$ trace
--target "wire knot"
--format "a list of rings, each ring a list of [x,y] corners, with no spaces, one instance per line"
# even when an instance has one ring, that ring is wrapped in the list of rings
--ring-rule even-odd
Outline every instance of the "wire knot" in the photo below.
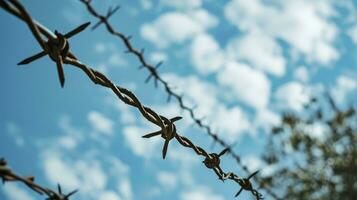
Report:
[[[248,176],[250,177],[239,179],[237,181],[241,187],[239,191],[236,193],[235,197],[239,196],[239,195],[242,191],[243,190],[251,191],[252,193],[256,198],[257,199],[262,199],[262,195],[256,190],[253,187],[250,181],[250,179],[256,175],[259,171],[256,171],[250,175]]]
[[[162,132],[161,137],[166,140],[170,140],[174,138],[176,135],[176,127],[174,123],[172,123],[176,120],[170,119],[165,118],[167,117],[161,116],[159,117],[162,119],[164,126],[162,129]]]
[[[59,61],[59,57],[60,55],[63,61],[68,55],[69,49],[69,44],[67,38],[62,34],[57,31],[55,31],[56,38],[51,38],[47,41],[46,52],[53,61],[57,62]]]
[[[204,161],[202,162],[204,163],[206,167],[210,169],[219,167],[220,163],[220,157],[224,155],[229,149],[230,148],[227,148],[223,150],[218,154],[216,153],[212,153],[207,156],[206,157]]]
[[[249,191],[253,190],[252,184],[251,183],[249,179],[245,178],[244,178],[239,181],[240,185],[243,190],[247,190]]]
[[[169,119],[163,116],[159,116],[162,121],[164,126],[160,128],[162,129],[161,130],[144,135],[143,138],[150,138],[159,135],[161,135],[162,138],[166,140],[165,141],[162,152],[163,158],[165,159],[168,147],[170,140],[171,140],[177,135],[176,131],[176,127],[174,123],[174,122],[179,120],[183,118],[178,116],[170,119]]]
[[[51,59],[56,62],[58,74],[61,86],[63,87],[64,85],[65,80],[63,68],[63,64],[68,58],[77,60],[75,56],[69,51],[69,44],[67,40],[71,37],[77,34],[85,29],[90,23],[88,22],[81,25],[69,32],[63,35],[57,31],[55,31],[56,38],[52,37],[51,36],[45,44],[42,51],[19,62],[18,65],[23,65],[28,64],[48,54]]]
[[[215,153],[211,153],[210,155],[209,153],[209,157],[208,155],[203,162],[204,163],[206,167],[211,169],[219,166],[220,164],[220,159],[219,155]]]

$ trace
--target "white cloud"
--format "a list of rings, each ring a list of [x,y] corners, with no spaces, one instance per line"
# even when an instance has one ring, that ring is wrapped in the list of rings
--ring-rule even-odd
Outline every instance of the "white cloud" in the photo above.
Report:
[[[262,109],[258,111],[256,117],[255,122],[258,127],[262,127],[268,129],[272,128],[271,127],[271,126],[278,125],[280,121],[280,119],[279,115],[275,113],[270,110],[266,109]]]
[[[107,135],[111,135],[113,132],[113,128],[114,124],[112,120],[106,117],[102,114],[96,111],[90,111],[88,114],[87,118],[88,120],[91,124],[94,129],[100,133],[106,134]]]
[[[109,51],[115,51],[115,45],[116,44],[112,43],[96,42],[94,45],[94,51],[97,53],[105,53]]]
[[[244,112],[238,107],[227,108],[223,106],[219,106],[214,110],[215,114],[213,119],[215,120],[215,121],[211,123],[220,130],[220,135],[224,136],[224,138],[227,138],[234,139],[241,132],[249,130],[250,124],[250,123],[246,118]]]
[[[71,3],[70,1],[66,8],[61,10],[62,15],[67,22],[73,25],[77,25],[83,23],[84,19],[84,15],[82,11],[82,7],[76,2],[72,1]]]
[[[117,49],[115,45],[115,43],[105,42],[97,42],[93,45],[94,53],[97,54],[101,54],[101,58],[104,54],[105,55],[105,59],[93,64],[92,65],[97,67],[95,68],[103,73],[107,73],[111,69],[124,67],[128,66],[128,62]]]
[[[173,7],[178,9],[182,9],[184,10],[196,8],[200,7],[202,4],[202,0],[160,0],[160,4],[166,6]]]
[[[20,128],[16,123],[12,122],[8,122],[7,124],[6,122],[6,130],[9,135],[15,140],[15,144],[18,146],[24,146],[25,142],[25,141],[21,133],[21,129]]]
[[[78,143],[84,138],[82,138],[83,133],[78,129],[72,125],[69,117],[67,116],[63,116],[59,119],[58,124],[58,125],[63,132],[64,132],[56,141],[59,146],[60,144],[60,147],[65,149],[68,150],[72,150],[77,147]]]
[[[47,180],[53,185],[59,184],[63,187],[64,191],[71,191],[78,188],[81,191],[76,195],[83,199],[96,199],[105,198],[106,200],[111,198],[116,199],[107,189],[114,187],[108,184],[114,182],[117,186],[118,199],[132,199],[133,195],[131,189],[131,183],[129,177],[130,167],[117,158],[117,152],[113,152],[106,147],[101,149],[101,146],[87,145],[91,144],[90,137],[82,138],[83,134],[81,129],[72,126],[68,117],[61,117],[59,121],[59,126],[66,133],[49,139],[43,139],[38,142],[41,152],[41,167]],[[86,153],[82,153],[75,151],[74,147]]]
[[[275,39],[266,35],[266,34],[259,32],[253,32],[244,35],[244,36],[231,40],[227,46],[227,54],[231,59],[235,59],[239,61],[246,61],[252,66],[265,71],[276,76],[281,76],[285,74],[286,62],[282,54],[282,49]]]
[[[154,156],[159,152],[161,152],[160,145],[162,141],[162,137],[158,136],[148,139],[143,139],[142,136],[151,132],[153,132],[159,130],[156,126],[155,130],[150,130],[147,128],[143,128],[136,126],[127,126],[123,128],[123,132],[125,140],[126,145],[133,151],[133,153],[139,156],[146,158],[150,158]]]
[[[65,157],[61,151],[61,148],[55,146],[42,154],[43,168],[47,179],[53,184],[60,183],[64,190],[71,191],[78,188],[81,192],[77,194],[84,198],[97,199],[103,198],[107,195],[108,183],[111,178],[118,183],[118,195],[125,199],[132,199],[132,192],[130,180],[128,177],[129,170],[128,166],[123,163],[112,155],[108,154],[102,157],[102,161],[95,158],[92,153],[81,155],[80,159],[75,159],[72,157]],[[117,177],[121,177],[118,181]]]
[[[64,136],[63,136],[58,139],[58,143],[64,148],[68,150],[73,150],[77,145],[77,139],[74,137],[70,135],[66,135]]]
[[[270,82],[268,78],[260,71],[252,68],[247,65],[235,62],[229,62],[218,74],[217,79],[220,85],[227,87],[232,90],[233,94],[240,100],[246,104],[258,109],[266,107],[269,101],[270,95]]]
[[[71,123],[70,117],[66,116],[62,116],[59,120],[58,122],[58,126],[59,126],[61,130],[63,130],[66,134],[74,136],[80,137],[82,134],[81,130],[73,126]]]
[[[282,1],[274,1],[274,4],[270,5],[265,4],[262,0],[234,0],[226,4],[225,11],[225,15],[228,20],[240,29],[247,32],[254,32],[258,31],[264,33],[270,37],[281,39],[288,43],[292,48],[300,54],[304,55],[309,61],[316,62],[326,65],[339,58],[339,53],[333,44],[338,34],[338,30],[333,22],[328,20],[335,15],[334,7],[327,1],[290,0]]]
[[[115,192],[111,191],[106,191],[102,193],[101,193],[99,197],[99,200],[121,200],[121,199]]]
[[[217,23],[217,19],[206,11],[201,9],[198,9],[188,13],[176,12],[172,12],[166,13],[162,15],[152,23],[148,23],[143,25],[141,29],[141,34],[143,38],[148,40],[160,48],[164,48],[168,46],[172,43],[181,43],[189,39],[198,34],[203,32],[207,29],[214,27]]]
[[[192,121],[188,112],[183,112],[183,111],[176,102],[172,101],[170,103],[164,104],[158,104],[151,106],[150,107],[154,109],[157,113],[161,113],[170,118],[178,116],[180,116],[184,119],[179,120],[174,124],[179,127],[179,128],[178,132],[181,134],[185,134],[185,131],[190,127],[188,126],[192,125]]]
[[[207,10],[201,9],[196,9],[192,11],[189,11],[187,14],[203,28],[201,29],[207,29],[215,27],[218,23],[219,22],[217,18],[213,15],[208,12]]]
[[[217,43],[213,37],[207,34],[198,34],[194,39],[192,43],[190,48],[191,54],[191,61],[192,63],[197,69],[201,74],[209,74],[213,72],[215,72],[221,67],[222,67],[224,60],[224,55],[220,48],[218,43]]]
[[[275,94],[275,96],[278,101],[279,107],[284,108],[289,108],[296,111],[300,111],[302,110],[304,105],[309,101],[309,92],[308,88],[305,88],[301,83],[297,82],[289,82],[280,86],[277,90]]]
[[[315,122],[315,123],[307,125],[301,128],[306,131],[305,132],[309,134],[311,136],[323,142],[324,142],[329,131],[329,129],[327,125],[322,123]]]
[[[175,189],[177,185],[178,179],[177,175],[173,173],[164,171],[160,171],[157,175],[157,179],[159,183],[160,183],[163,188],[170,190]]]
[[[348,34],[351,38],[354,43],[357,44],[357,23],[356,25],[350,28],[347,32]]]
[[[114,156],[110,156],[106,158],[108,163],[109,163],[110,168],[109,171],[110,174],[115,177],[120,177],[120,176],[128,174],[130,170],[129,166],[124,163],[116,157]]]
[[[247,166],[249,170],[250,171],[252,172],[263,169],[263,165],[264,167],[262,160],[256,156],[252,155],[247,155],[243,157],[242,160],[243,165]]]
[[[151,0],[140,0],[141,5],[144,10],[148,10],[152,8],[153,5],[152,4]]]
[[[61,156],[54,152],[48,152],[43,155],[43,166],[46,177],[52,184],[55,184],[60,183],[63,188],[68,190],[72,189],[72,190],[80,187],[81,183],[81,182],[78,176],[70,164],[61,157]]]
[[[122,197],[124,197],[122,198],[128,200],[132,199],[133,195],[131,184],[130,180],[128,179],[124,179],[120,181],[118,188],[120,192]]]
[[[101,190],[105,189],[107,182],[108,177],[101,165],[99,161],[95,160],[79,160],[73,165],[72,166],[80,178],[81,179],[81,183],[80,188],[83,193],[92,193],[95,191]]]
[[[22,186],[15,183],[7,183],[9,184],[4,184],[2,185],[2,189],[4,193],[4,195],[8,198],[6,199],[17,200],[35,200],[35,198],[29,193],[20,187],[24,187],[26,186]]]
[[[309,74],[307,68],[303,66],[300,66],[296,68],[293,73],[294,73],[293,75],[295,79],[304,83],[306,83],[309,79]]]
[[[334,98],[337,103],[342,104],[346,99],[349,94],[350,93],[357,90],[357,82],[356,80],[344,75],[342,75],[337,78],[335,87],[333,87],[331,92]]]
[[[111,54],[108,60],[108,64],[112,65],[113,66],[118,66],[120,67],[128,65],[127,61],[119,54],[118,53],[115,53]]]
[[[132,112],[131,108],[127,105],[121,102],[116,101],[114,102],[113,103],[112,98],[110,98],[110,105],[114,106],[119,112],[120,114],[120,119],[122,123],[127,124],[132,124],[136,122],[136,117],[134,113]]]
[[[173,164],[175,165],[179,165],[180,167],[180,169],[182,169],[185,171],[191,171],[187,169],[189,169],[196,165],[200,165],[201,163],[201,159],[193,154],[191,153],[193,152],[188,151],[180,146],[173,146],[173,147],[168,155],[168,158],[175,163]],[[187,180],[191,178],[188,178],[184,180]]]
[[[213,193],[209,188],[205,187],[201,187],[197,186],[194,190],[183,191],[180,196],[180,200],[224,200],[224,197]]]
[[[237,106],[231,107],[227,107],[219,98],[219,94],[218,92],[220,88],[208,82],[203,81],[194,76],[182,77],[172,74],[164,74],[164,79],[175,83],[180,86],[180,87],[175,90],[178,94],[184,93],[186,102],[184,102],[188,105],[197,105],[195,112],[198,118],[204,117],[208,121],[220,130],[220,134],[226,134],[223,136],[230,136],[228,137],[238,136],[242,132],[248,129],[250,123],[246,118],[244,112]],[[230,75],[234,77],[232,80],[236,81],[237,79],[232,71],[229,71]],[[227,80],[227,78],[222,77],[222,79]],[[171,109],[161,109],[166,111]],[[227,75],[222,74],[223,77]]]
[[[176,93],[185,95],[185,101],[184,103],[190,106],[197,105],[196,114],[198,118],[212,114],[212,109],[218,104],[217,99],[217,87],[210,83],[199,79],[198,77],[194,76],[181,77],[174,74],[163,74],[163,79],[176,84],[174,85],[179,87],[173,89]]]
[[[164,62],[166,62],[168,60],[168,56],[165,52],[159,51],[157,51],[150,54],[150,60],[155,63]]]
[[[267,176],[272,174],[275,171],[277,166],[275,165],[267,165],[258,157],[254,155],[247,155],[242,158],[242,163],[246,166],[248,167],[249,171],[253,172],[259,170],[259,175],[263,176]]]

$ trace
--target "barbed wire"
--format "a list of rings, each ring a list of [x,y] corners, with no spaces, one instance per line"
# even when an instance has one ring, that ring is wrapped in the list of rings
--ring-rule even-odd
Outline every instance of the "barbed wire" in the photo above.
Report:
[[[247,178],[241,178],[232,172],[225,173],[220,166],[220,158],[224,153],[229,152],[229,148],[224,149],[220,154],[208,153],[202,148],[196,145],[187,138],[178,134],[174,123],[182,118],[176,117],[170,119],[158,114],[150,108],[143,105],[135,95],[130,91],[115,84],[102,73],[89,67],[85,64],[79,61],[70,50],[68,39],[82,31],[90,24],[84,23],[66,34],[62,34],[57,31],[53,33],[44,26],[33,20],[29,14],[19,1],[15,0],[0,0],[0,6],[9,13],[14,15],[26,23],[35,38],[41,47],[42,51],[20,62],[19,65],[28,64],[46,55],[48,55],[56,64],[61,86],[63,87],[65,78],[63,68],[63,64],[70,65],[79,68],[90,78],[92,82],[111,89],[114,94],[123,102],[138,109],[144,118],[156,125],[159,126],[160,130],[143,136],[144,138],[148,138],[160,135],[165,140],[162,151],[162,156],[165,159],[170,141],[175,138],[182,146],[192,149],[198,155],[204,157],[204,163],[207,168],[213,170],[221,181],[230,180],[236,182],[241,188],[235,196],[238,196],[242,190],[250,191],[257,200],[262,199],[262,195],[252,186],[250,179],[258,173],[258,171],[254,172]],[[58,194],[49,192],[49,194],[37,187],[38,185],[27,184],[31,180],[21,179],[15,177],[15,179],[23,182],[32,189],[36,188],[48,195]],[[61,200],[68,200],[70,195],[63,195],[59,186],[59,193],[66,199],[58,199]],[[6,170],[4,170],[5,175],[9,176],[9,174],[14,175]],[[50,200],[59,200],[48,196]],[[74,194],[75,190],[69,194]],[[47,40],[43,39],[43,35]]]
[[[155,87],[157,88],[159,83],[163,86],[165,91],[168,95],[167,101],[170,101],[172,95],[178,102],[180,108],[188,112],[189,115],[196,125],[205,130],[205,133],[211,137],[214,141],[216,143],[220,144],[223,148],[227,149],[227,152],[236,162],[247,174],[251,174],[251,173],[247,166],[242,163],[241,158],[232,148],[233,145],[230,145],[227,143],[215,133],[211,130],[213,130],[209,124],[205,124],[202,120],[206,117],[200,118],[197,117],[195,110],[198,106],[190,107],[185,104],[183,96],[173,91],[173,89],[168,82],[163,79],[159,74],[158,69],[163,64],[162,60],[155,65],[149,64],[145,58],[144,53],[144,49],[139,50],[133,46],[131,42],[132,37],[131,35],[127,36],[123,33],[115,29],[109,21],[109,19],[115,12],[119,10],[120,6],[110,7],[109,8],[106,15],[103,15],[96,11],[96,10],[91,4],[92,0],[78,0],[85,5],[89,13],[94,17],[98,19],[98,22],[90,29],[94,30],[103,24],[108,32],[112,35],[118,38],[125,46],[127,48],[125,52],[132,54],[137,58],[140,63],[139,69],[145,68],[149,71],[149,75],[144,82],[148,83],[153,77]],[[269,195],[278,200],[281,199],[273,191],[265,186],[261,185],[263,190],[265,190]],[[262,181],[255,175],[255,179],[260,185]]]
[[[69,200],[69,197],[76,193],[79,190],[75,190],[67,194],[62,193],[62,190],[60,185],[58,183],[58,192],[56,192],[48,188],[39,185],[34,182],[35,178],[33,176],[25,177],[18,175],[12,171],[8,165],[7,166],[7,162],[4,158],[0,158],[0,177],[3,183],[8,182],[20,182],[24,184],[34,191],[41,195],[47,195],[47,200]]]

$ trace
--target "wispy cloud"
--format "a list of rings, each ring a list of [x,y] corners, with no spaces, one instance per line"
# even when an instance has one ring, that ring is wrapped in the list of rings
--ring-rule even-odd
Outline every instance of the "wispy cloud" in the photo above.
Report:
[[[6,125],[6,130],[9,135],[14,139],[17,146],[23,146],[25,145],[25,141],[21,133],[22,132],[21,129],[16,123],[12,122],[7,122]]]
[[[263,108],[267,106],[269,102],[270,98],[271,83],[267,76],[262,72],[251,67],[245,64],[234,62],[228,62],[224,69],[219,72],[217,78],[219,84],[226,87],[231,90],[232,94],[238,99],[247,105],[251,106],[254,108]]]
[[[292,49],[291,54],[295,51],[300,55],[304,56],[308,60],[322,64],[327,65],[339,58],[339,53],[334,44],[339,31],[334,23],[329,19],[335,16],[336,12],[332,4],[327,1],[307,1],[303,0],[299,1],[276,1],[274,5],[269,5],[260,0],[253,0],[249,1],[239,0],[235,0],[228,3],[225,8],[225,15],[228,21],[247,34],[258,32],[264,33],[266,36],[278,39],[282,39],[290,45]]]
[[[88,120],[91,124],[94,129],[100,133],[102,133],[106,135],[112,135],[113,131],[114,122],[113,121],[97,111],[90,111],[87,116]]]
[[[224,197],[217,194],[215,194],[208,188],[204,186],[199,186],[194,189],[182,192],[180,196],[180,200],[224,200]]]
[[[164,6],[173,7],[173,8],[185,10],[190,9],[197,8],[201,6],[202,4],[202,0],[160,0],[160,4]]]
[[[205,33],[204,33],[197,35],[193,40],[190,47],[191,57],[191,61],[193,65],[193,66],[197,68],[198,72],[205,75],[210,73],[215,72],[221,68],[224,62],[224,54],[220,48],[219,44],[218,43],[212,36]]]
[[[346,99],[348,95],[354,91],[357,91],[357,81],[348,76],[342,75],[337,78],[335,86],[331,89],[333,90],[331,91],[334,98],[337,102],[338,103],[342,105]]]
[[[244,35],[231,40],[228,44],[226,49],[226,53],[230,59],[247,62],[254,67],[262,70],[273,75],[281,77],[285,74],[286,69],[286,60],[283,55],[283,49],[274,38],[271,37],[261,32],[257,31],[252,33]]]
[[[144,24],[141,29],[141,34],[143,38],[148,40],[160,48],[164,48],[168,46],[173,43],[182,43],[196,35],[203,32],[207,29],[214,27],[218,23],[216,18],[205,10],[199,9],[188,13],[178,12],[170,12],[162,14],[160,17],[153,22]]]
[[[275,94],[275,96],[278,102],[280,108],[289,109],[291,109],[297,111],[302,111],[303,108],[305,104],[309,101],[310,97],[310,93],[309,88],[306,87],[302,84],[298,82],[288,82],[288,83],[281,85],[277,90]]]
[[[35,200],[35,198],[32,194],[29,193],[20,186],[21,185],[15,184],[9,183],[11,184],[3,184],[2,189],[2,190],[7,198],[7,199],[16,200]]]

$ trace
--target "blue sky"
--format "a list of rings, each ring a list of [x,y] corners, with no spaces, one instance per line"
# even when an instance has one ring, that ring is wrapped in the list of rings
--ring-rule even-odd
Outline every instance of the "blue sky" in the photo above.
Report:
[[[176,92],[184,94],[185,102],[189,105],[198,105],[197,116],[206,116],[205,120],[229,143],[237,142],[234,148],[251,170],[262,169],[262,174],[269,173],[270,168],[265,167],[258,155],[263,151],[269,127],[279,122],[279,114],[284,110],[300,112],[311,95],[328,89],[341,107],[355,103],[357,95],[357,14],[355,1],[317,1],[301,0],[297,1],[251,0],[216,1],[210,0],[172,0],[110,1],[94,1],[94,6],[103,13],[111,6],[120,4],[121,8],[111,19],[112,26],[127,35],[133,35],[132,43],[138,49],[145,48],[145,55],[148,61],[153,64],[164,61],[159,73],[174,87]],[[165,160],[161,158],[162,141],[158,139],[142,140],[141,135],[158,129],[138,115],[138,111],[118,101],[110,91],[95,85],[80,71],[70,66],[65,66],[66,83],[64,89],[60,87],[54,63],[47,57],[20,68],[16,63],[40,50],[39,46],[23,22],[1,10],[0,14],[1,34],[1,66],[2,70],[0,82],[1,99],[0,110],[0,155],[6,158],[13,169],[23,175],[34,175],[38,183],[54,188],[59,182],[67,192],[78,188],[79,192],[74,199],[99,200],[144,199],[215,200],[232,199],[239,187],[232,183],[218,181],[216,175],[201,163],[204,158],[195,156],[193,152],[172,142]],[[167,96],[162,87],[155,89],[153,82],[145,85],[144,81],[148,74],[145,70],[138,70],[139,63],[135,57],[124,53],[124,46],[101,27],[94,32],[89,29],[70,39],[71,49],[81,61],[105,73],[116,83],[133,91],[144,104],[169,117],[180,115],[185,119],[177,123],[178,132],[211,152],[219,152],[221,148],[205,135],[204,131],[194,125],[188,114],[179,109],[175,100],[166,103]],[[66,32],[87,21],[96,22],[79,1],[24,1],[23,3],[33,17],[52,30]],[[0,199],[10,200],[33,200],[42,198],[21,184],[9,183],[0,188]],[[221,159],[225,171],[234,171],[239,175],[246,176],[228,155]],[[316,125],[313,132],[317,137],[323,137],[323,128]],[[244,193],[238,199],[253,199],[249,193]]]

